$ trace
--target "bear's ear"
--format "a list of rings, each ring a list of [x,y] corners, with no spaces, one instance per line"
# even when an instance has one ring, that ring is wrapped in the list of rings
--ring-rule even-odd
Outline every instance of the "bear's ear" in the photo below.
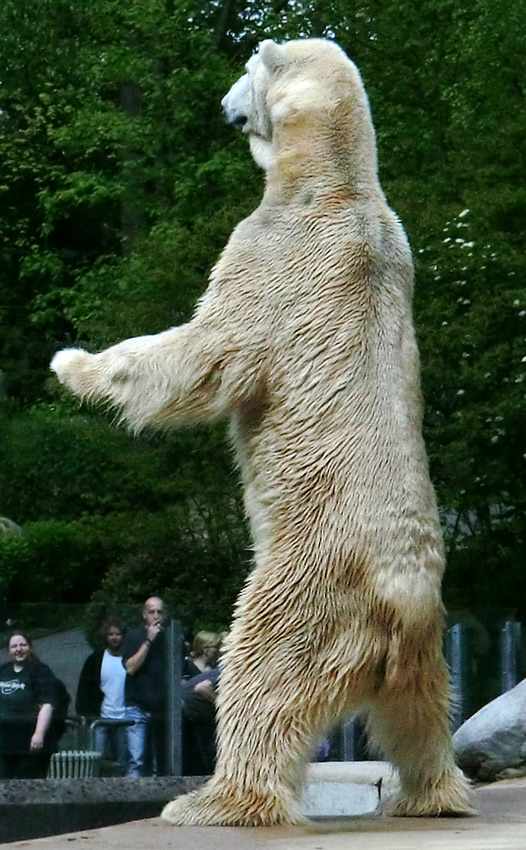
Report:
[[[272,73],[281,69],[286,63],[286,50],[285,45],[280,45],[271,40],[266,40],[260,43],[258,54],[265,67]]]

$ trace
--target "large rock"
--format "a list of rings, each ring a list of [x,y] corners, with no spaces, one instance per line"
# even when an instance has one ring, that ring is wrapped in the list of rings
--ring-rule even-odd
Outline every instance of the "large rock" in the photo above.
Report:
[[[22,529],[16,523],[9,519],[5,517],[0,516],[0,536],[4,533],[9,533],[22,534]]]
[[[526,680],[522,680],[518,685],[486,705],[459,727],[453,738],[457,760],[461,768],[472,778],[481,781],[490,781],[519,774],[526,773]]]

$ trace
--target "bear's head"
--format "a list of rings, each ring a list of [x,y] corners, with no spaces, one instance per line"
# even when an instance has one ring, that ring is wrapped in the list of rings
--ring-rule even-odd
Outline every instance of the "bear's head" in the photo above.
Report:
[[[249,135],[252,154],[258,164],[267,171],[276,151],[276,139],[280,130],[296,127],[302,133],[311,137],[324,135],[327,129],[338,124],[338,134],[346,148],[362,148],[375,151],[374,135],[367,97],[357,68],[338,45],[325,39],[305,39],[278,44],[270,40],[263,41],[246,65],[246,73],[236,82],[221,102],[225,120]]]

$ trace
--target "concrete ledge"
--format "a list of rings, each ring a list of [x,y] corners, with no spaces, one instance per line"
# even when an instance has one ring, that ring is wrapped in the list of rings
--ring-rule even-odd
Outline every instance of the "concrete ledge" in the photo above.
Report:
[[[196,788],[206,780],[202,777],[172,777],[133,779],[114,778],[91,779],[8,780],[0,782],[0,844],[10,842],[108,826],[145,818],[157,817],[165,804],[173,798]]]
[[[376,761],[366,762],[340,762],[314,763],[309,766],[306,785],[302,797],[302,809],[310,818],[341,817],[374,813],[380,802],[392,794],[398,788],[398,778],[395,770],[389,763]]]
[[[85,779],[8,780],[0,782],[0,844],[120,824],[131,821],[157,817],[165,804],[170,800],[202,785],[206,777],[172,777],[133,779],[114,777]],[[372,813],[380,801],[397,786],[396,775],[389,764],[382,762],[333,762],[309,764],[307,780],[302,799],[305,813],[311,818],[329,818]]]

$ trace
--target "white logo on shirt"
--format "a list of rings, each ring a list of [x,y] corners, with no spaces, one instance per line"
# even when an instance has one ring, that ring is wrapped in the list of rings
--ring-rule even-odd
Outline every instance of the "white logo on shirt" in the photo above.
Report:
[[[10,681],[0,681],[0,691],[2,695],[10,695],[14,693],[18,690],[24,690],[27,684],[18,680],[12,680]]]

